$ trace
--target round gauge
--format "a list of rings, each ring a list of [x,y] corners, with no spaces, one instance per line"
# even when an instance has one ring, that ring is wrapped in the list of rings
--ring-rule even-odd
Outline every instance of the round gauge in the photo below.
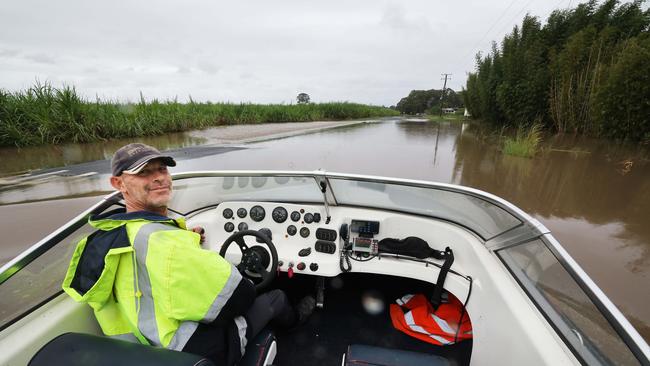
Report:
[[[297,232],[297,228],[293,225],[289,225],[287,228],[287,232],[290,236],[294,236]]]
[[[300,234],[303,238],[307,238],[310,234],[310,230],[306,227],[304,227],[300,229]]]
[[[231,222],[227,222],[224,226],[225,231],[227,232],[231,232],[233,231],[235,227],[233,223]]]
[[[314,221],[314,217],[313,214],[309,213],[307,213],[304,215],[304,219],[305,223],[312,223]]]
[[[237,211],[237,215],[239,218],[243,218],[246,217],[247,213],[246,209],[242,208],[239,208]]]
[[[251,219],[257,222],[258,222],[262,221],[265,217],[265,212],[264,208],[258,205],[254,206],[250,209],[250,215]]]
[[[281,207],[276,207],[272,212],[272,217],[274,221],[278,223],[282,223],[285,222],[288,216],[287,210],[283,207],[279,206]]]
[[[248,230],[248,225],[244,222],[243,222],[238,225],[238,229],[239,231],[243,231]]]
[[[233,213],[232,209],[228,208],[225,208],[223,212],[223,217],[227,219],[229,219],[233,217]]]
[[[295,222],[299,221],[301,216],[299,212],[297,211],[293,211],[291,214],[291,220]]]

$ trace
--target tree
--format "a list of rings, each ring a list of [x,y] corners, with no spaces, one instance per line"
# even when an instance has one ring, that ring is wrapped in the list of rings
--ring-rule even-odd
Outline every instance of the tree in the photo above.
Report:
[[[517,26],[498,44],[494,43],[491,52],[485,55],[477,54],[475,71],[468,75],[464,96],[464,102],[472,115],[499,126],[517,127],[540,121],[548,128],[561,132],[565,131],[608,136],[638,141],[648,141],[650,134],[650,122],[648,105],[650,65],[650,10],[642,10],[643,0],[635,0],[619,6],[619,0],[603,0],[601,6],[597,0],[591,0],[570,10],[555,10],[544,25],[535,17],[525,16],[521,26]]]
[[[300,104],[308,104],[310,101],[310,97],[308,94],[304,93],[300,93],[297,97],[297,103]]]
[[[432,90],[412,90],[407,97],[402,98],[395,107],[396,109],[405,114],[429,113],[433,113],[440,110],[440,103],[442,94],[442,90],[430,89]],[[445,107],[449,107],[458,108],[463,106],[463,101],[462,96],[449,88],[445,92],[444,101]]]

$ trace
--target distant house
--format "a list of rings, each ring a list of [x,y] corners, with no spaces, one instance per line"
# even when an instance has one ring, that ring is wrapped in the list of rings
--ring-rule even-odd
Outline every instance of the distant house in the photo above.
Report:
[[[442,113],[446,114],[450,114],[455,113],[456,109],[454,108],[442,108]]]

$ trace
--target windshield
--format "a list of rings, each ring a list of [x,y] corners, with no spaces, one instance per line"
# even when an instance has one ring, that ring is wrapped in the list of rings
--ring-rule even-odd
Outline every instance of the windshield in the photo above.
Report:
[[[504,249],[497,252],[500,257],[515,277],[533,300],[539,309],[567,342],[567,343],[582,360],[589,364],[638,365],[638,361],[601,312],[562,265],[542,240],[534,240],[527,243]]]
[[[174,195],[169,207],[180,213],[186,214],[200,208],[213,206],[226,201],[261,201],[302,202],[322,202],[323,198],[314,177],[294,175],[290,176],[236,175],[238,176],[184,177],[174,178]]]
[[[387,180],[383,182],[378,181],[364,180],[357,177],[342,177],[336,174],[331,175],[323,174],[329,183],[328,204],[346,205],[375,208],[421,215],[444,220],[460,225],[470,230],[485,240],[489,239],[520,225],[521,221],[503,208],[487,200],[469,192],[453,191],[448,187],[430,187],[416,186],[403,182]],[[174,197],[170,205],[177,212],[185,214],[201,208],[215,205],[227,201],[267,201],[290,202],[323,202],[323,196],[317,179],[318,175],[297,175],[243,174],[217,173],[213,176],[198,177],[190,173],[174,178]]]
[[[329,179],[330,183],[338,204],[371,207],[406,212],[438,218],[456,223],[473,231],[485,240],[494,237],[519,225],[521,221],[501,208],[485,200],[469,194],[436,188],[408,186],[403,184],[362,181],[342,179]]]

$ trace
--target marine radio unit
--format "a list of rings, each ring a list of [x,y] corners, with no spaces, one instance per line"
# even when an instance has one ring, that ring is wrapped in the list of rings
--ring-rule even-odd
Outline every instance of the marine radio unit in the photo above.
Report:
[[[353,241],[352,251],[358,253],[367,253],[371,255],[374,255],[378,254],[378,241],[374,239],[369,238],[355,237]]]
[[[379,233],[379,221],[352,220],[350,227],[351,232],[359,235],[353,238],[352,249],[353,252],[372,255],[376,255],[378,252],[378,241],[374,239],[374,235]]]

